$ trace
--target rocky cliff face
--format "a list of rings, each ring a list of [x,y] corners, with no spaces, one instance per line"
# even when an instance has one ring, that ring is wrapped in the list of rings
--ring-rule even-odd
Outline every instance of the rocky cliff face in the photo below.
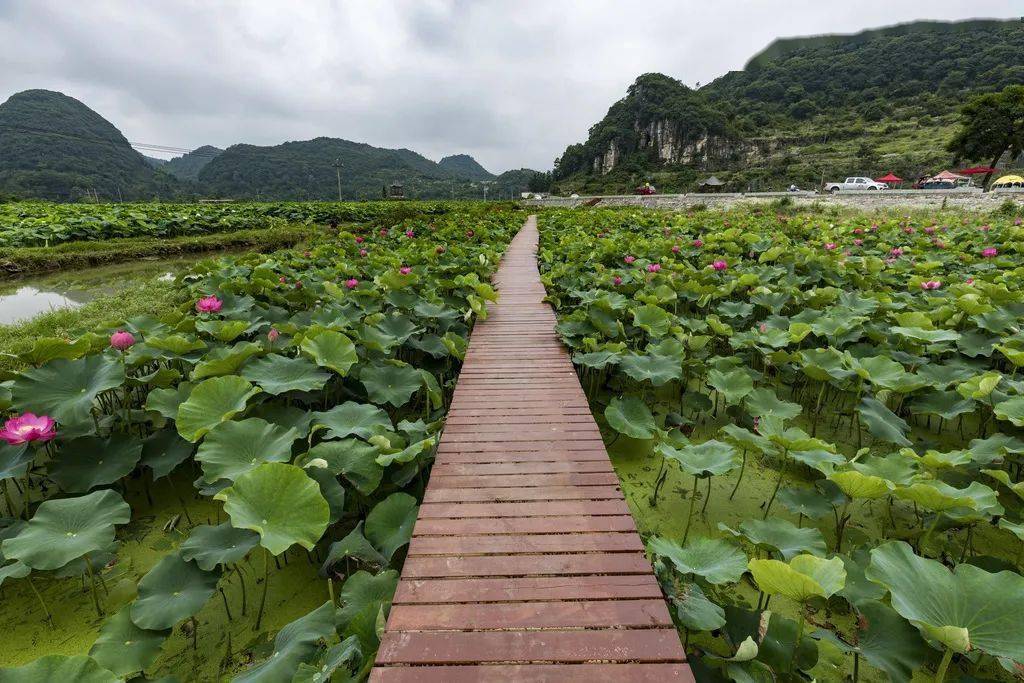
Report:
[[[660,164],[706,166],[709,162],[735,159],[757,152],[757,146],[734,138],[715,135],[700,131],[695,134],[668,120],[659,119],[648,122],[644,127],[637,122],[634,127],[636,143],[633,150]],[[618,138],[611,140],[606,147],[592,158],[591,165],[592,172],[604,175],[612,171],[623,158],[623,148]]]

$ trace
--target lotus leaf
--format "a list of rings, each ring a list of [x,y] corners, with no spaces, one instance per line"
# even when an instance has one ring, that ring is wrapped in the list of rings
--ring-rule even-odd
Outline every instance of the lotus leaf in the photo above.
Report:
[[[239,562],[254,548],[259,544],[259,535],[251,530],[234,528],[230,523],[226,522],[215,526],[200,525],[193,528],[188,538],[179,547],[181,557],[186,561],[194,561],[202,571],[212,571],[219,565],[227,565]]]
[[[738,582],[747,569],[747,557],[741,550],[731,543],[723,540],[703,537],[694,539],[684,547],[673,541],[660,537],[652,537],[648,543],[648,550],[650,554],[669,560],[678,572],[685,575],[693,574],[701,577],[710,583],[718,585]]]
[[[119,676],[127,676],[146,669],[156,661],[165,640],[171,633],[170,629],[150,630],[139,628],[130,618],[130,606],[126,606],[105,621],[96,640],[89,653],[99,665]]]
[[[176,419],[178,433],[189,442],[196,442],[216,426],[229,420],[239,413],[245,410],[249,398],[259,393],[258,389],[240,376],[208,378],[194,386],[187,400],[180,405]]]
[[[131,621],[141,629],[152,630],[170,629],[179,622],[195,615],[215,592],[220,573],[201,570],[196,563],[187,561],[177,552],[164,557],[139,581],[137,598],[130,608]]]
[[[259,418],[249,418],[244,420],[223,422],[213,427],[199,447],[194,459],[202,464],[204,482],[211,483],[224,479],[234,481],[240,476],[266,462],[287,462],[291,460],[292,446],[299,435],[295,430],[273,425]]]

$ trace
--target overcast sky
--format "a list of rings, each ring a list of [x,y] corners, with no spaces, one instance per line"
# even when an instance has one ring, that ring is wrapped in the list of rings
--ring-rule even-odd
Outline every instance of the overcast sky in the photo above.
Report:
[[[1024,10],[1021,0],[932,0],[926,3],[891,0],[783,0],[677,1],[439,0],[321,2],[203,1],[0,0],[0,100],[29,87],[59,90],[86,103],[117,126],[131,141],[187,148],[238,143],[271,144],[320,136],[340,137],[386,147],[407,147],[438,161],[443,155],[466,152],[493,172],[522,167],[548,169],[569,143],[579,142],[640,73],[660,71],[693,86],[738,68],[776,37],[854,31],[913,20],[1019,16]]]

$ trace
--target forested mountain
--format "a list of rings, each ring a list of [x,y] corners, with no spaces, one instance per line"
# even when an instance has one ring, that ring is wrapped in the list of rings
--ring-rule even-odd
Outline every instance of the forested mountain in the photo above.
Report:
[[[168,160],[162,169],[181,180],[194,182],[198,180],[199,173],[207,164],[224,151],[222,149],[208,145],[204,145],[186,154]]]
[[[825,176],[880,175],[890,170],[908,179],[953,163],[945,149],[960,107],[969,96],[1024,82],[1024,21],[976,20],[956,23],[918,22],[858,33],[777,40],[750,60],[742,71],[731,72],[696,90],[662,74],[644,74],[593,128],[586,142],[569,146],[555,165],[556,186],[562,191],[625,191],[642,182],[651,180],[664,191],[692,189],[698,177],[713,173],[735,190],[781,188],[792,182],[813,187]]]
[[[174,180],[154,169],[141,154],[134,150],[120,131],[104,118],[77,100],[60,93],[46,90],[30,90],[14,94],[0,106],[0,193],[60,200],[73,200],[91,196],[109,200],[169,197],[179,191]]]
[[[440,168],[455,177],[470,180],[492,180],[496,177],[483,167],[471,156],[464,154],[459,154],[442,158],[438,164]]]

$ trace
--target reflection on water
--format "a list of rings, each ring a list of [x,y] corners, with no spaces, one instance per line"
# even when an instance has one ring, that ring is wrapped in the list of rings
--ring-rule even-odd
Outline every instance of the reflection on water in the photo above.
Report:
[[[156,278],[165,281],[173,281],[179,272],[203,259],[220,256],[230,252],[211,254],[199,254],[170,258],[149,258],[127,263],[27,277],[0,283],[0,324],[9,324],[29,319],[46,312],[59,309],[76,308],[98,297],[123,291],[134,284]]]

